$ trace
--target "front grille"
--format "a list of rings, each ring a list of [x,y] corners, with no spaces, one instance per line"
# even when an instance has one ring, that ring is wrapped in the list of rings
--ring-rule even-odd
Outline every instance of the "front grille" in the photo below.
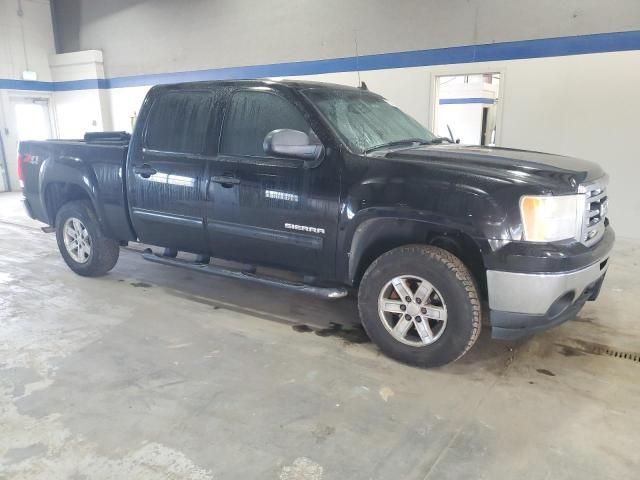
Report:
[[[585,185],[580,185],[579,192],[585,195],[585,205],[580,240],[584,245],[589,246],[593,245],[599,241],[604,233],[605,229],[605,221],[608,209],[608,202],[607,191],[608,177],[605,176],[596,181]]]

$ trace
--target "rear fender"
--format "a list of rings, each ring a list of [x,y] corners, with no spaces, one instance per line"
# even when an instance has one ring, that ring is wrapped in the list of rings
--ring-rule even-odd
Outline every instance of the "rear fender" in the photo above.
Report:
[[[110,236],[111,229],[106,220],[97,179],[95,173],[91,167],[80,158],[67,156],[62,156],[54,158],[47,158],[42,163],[39,177],[40,181],[39,189],[42,205],[46,205],[46,212],[48,223],[53,226],[55,222],[55,214],[47,203],[48,188],[55,184],[72,185],[80,188],[91,202],[102,229],[106,236]]]

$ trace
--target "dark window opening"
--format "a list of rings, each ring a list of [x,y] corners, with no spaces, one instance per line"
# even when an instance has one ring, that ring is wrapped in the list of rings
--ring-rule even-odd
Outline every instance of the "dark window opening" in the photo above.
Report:
[[[262,91],[241,91],[234,94],[228,111],[225,117],[220,149],[220,153],[243,156],[265,156],[263,145],[266,135],[270,132],[277,129],[291,129],[301,131],[311,135],[310,128],[302,113],[293,105],[285,99],[275,94]]]
[[[205,153],[209,131],[212,122],[213,98],[208,92],[175,92],[161,96],[152,107],[147,125],[146,140],[146,147],[156,150],[170,152],[198,154]]]

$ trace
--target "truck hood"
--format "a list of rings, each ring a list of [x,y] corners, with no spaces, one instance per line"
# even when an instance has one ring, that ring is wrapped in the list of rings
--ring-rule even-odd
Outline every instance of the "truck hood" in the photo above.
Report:
[[[376,152],[370,156],[380,157],[393,161],[426,164],[438,168],[445,168],[464,173],[502,179],[513,183],[535,185],[555,193],[576,191],[579,184],[588,183],[603,176],[603,170],[595,163],[575,158],[564,156],[532,151],[494,147],[466,146],[450,144],[428,145]]]

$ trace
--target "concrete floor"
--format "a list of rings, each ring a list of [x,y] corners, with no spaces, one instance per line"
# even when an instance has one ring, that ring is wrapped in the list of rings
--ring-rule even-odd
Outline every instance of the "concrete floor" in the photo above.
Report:
[[[598,346],[630,353],[640,353],[640,243],[619,241],[600,300],[587,306],[578,319],[520,344],[491,342],[486,331],[469,354],[456,364],[431,371],[402,366],[380,354],[358,328],[354,300],[327,302],[271,288],[204,276],[145,262],[135,252],[123,250],[117,267],[103,279],[84,279],[72,273],[61,260],[52,234],[45,234],[23,214],[16,194],[0,194],[0,478],[147,479],[478,479],[638,479],[640,460],[640,363],[599,353]],[[344,329],[328,328],[331,322],[357,326]]]

